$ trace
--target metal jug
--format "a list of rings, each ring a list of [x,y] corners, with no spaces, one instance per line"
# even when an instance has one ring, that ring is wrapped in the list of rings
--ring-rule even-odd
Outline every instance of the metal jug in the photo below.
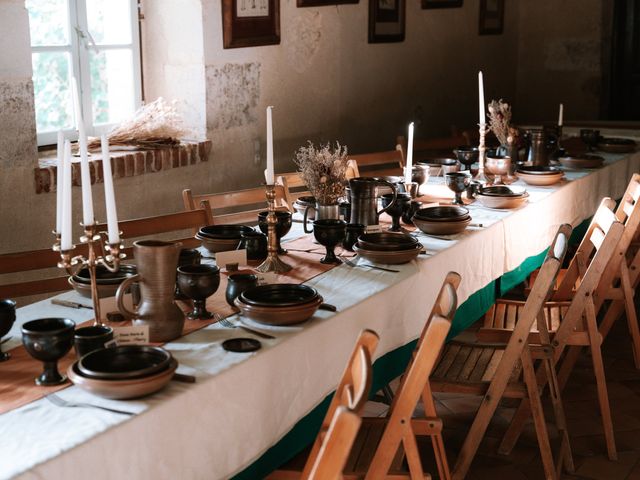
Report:
[[[532,130],[527,132],[528,142],[528,151],[527,160],[531,165],[538,166],[549,166],[549,160],[545,138],[545,134],[543,130]]]
[[[397,198],[397,189],[395,185],[388,181],[376,178],[366,177],[357,177],[349,180],[351,207],[350,224],[377,225],[379,215],[384,212],[393,207]],[[378,187],[383,185],[391,188],[393,195],[393,200],[386,207],[377,212],[377,207]]]
[[[134,325],[149,325],[149,341],[154,342],[165,342],[178,338],[182,333],[185,316],[181,309],[175,304],[174,297],[176,282],[176,270],[182,243],[147,240],[134,242],[134,253],[138,273],[126,279],[119,287],[116,294],[116,300],[118,308],[125,318],[132,319]],[[140,286],[140,302],[132,313],[124,306],[124,295],[130,284],[137,281]]]

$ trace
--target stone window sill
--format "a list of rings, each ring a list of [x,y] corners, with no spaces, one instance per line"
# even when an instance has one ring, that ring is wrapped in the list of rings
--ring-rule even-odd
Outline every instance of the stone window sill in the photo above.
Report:
[[[141,150],[136,149],[116,150],[111,152],[112,175],[115,179],[152,173],[195,164],[201,162],[207,161],[212,145],[210,140],[195,142],[184,142],[177,146],[157,149]],[[57,173],[55,153],[48,151],[39,161],[39,166],[34,169],[35,175],[35,186],[37,194],[56,191],[56,177]],[[91,184],[103,183],[103,172],[101,156],[99,152],[92,152],[89,163],[90,167]],[[80,165],[78,157],[74,157],[72,165],[72,184],[80,187]]]

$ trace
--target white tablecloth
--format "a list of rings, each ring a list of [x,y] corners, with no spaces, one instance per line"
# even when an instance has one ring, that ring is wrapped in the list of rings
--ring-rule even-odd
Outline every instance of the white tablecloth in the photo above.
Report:
[[[153,478],[227,478],[249,466],[324,399],[335,387],[357,335],[364,328],[374,329],[382,338],[375,358],[417,339],[446,272],[457,271],[463,276],[459,292],[460,303],[495,279],[519,266],[525,259],[546,249],[559,224],[567,222],[576,225],[592,215],[603,196],[621,197],[632,173],[640,169],[640,153],[626,157],[609,155],[605,167],[592,172],[566,172],[567,181],[560,187],[528,187],[530,204],[516,211],[494,211],[474,204],[469,207],[474,221],[483,223],[483,228],[471,228],[452,241],[418,235],[428,254],[409,264],[391,267],[401,271],[396,273],[340,266],[308,282],[319,290],[327,302],[338,306],[338,313],[319,311],[312,320],[299,327],[271,328],[277,340],[261,340],[264,348],[252,354],[227,353],[220,347],[221,341],[241,333],[213,325],[166,345],[180,363],[179,371],[197,376],[195,385],[171,382],[168,388],[151,397],[132,401],[112,401],[96,398],[73,386],[59,393],[63,398],[139,412],[136,416],[128,417],[95,409],[59,408],[42,399],[0,416],[0,478]],[[11,344],[19,343],[19,324],[41,316],[65,315],[79,322],[90,318],[92,312],[53,306],[47,301],[20,309]],[[434,184],[443,180],[431,179]]]

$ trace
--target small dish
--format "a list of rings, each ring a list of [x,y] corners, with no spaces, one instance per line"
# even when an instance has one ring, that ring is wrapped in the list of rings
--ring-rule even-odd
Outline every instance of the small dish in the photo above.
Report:
[[[256,351],[261,348],[261,342],[255,339],[251,338],[234,338],[226,340],[222,343],[223,349],[227,351],[241,353],[246,353]]]
[[[598,150],[605,152],[612,153],[628,153],[636,151],[637,146],[636,142],[632,139],[620,138],[601,138],[597,146]]]
[[[368,260],[373,263],[392,264],[402,264],[410,262],[418,256],[422,250],[422,246],[419,242],[414,248],[409,250],[389,251],[383,251],[369,250],[362,248],[357,245],[354,245],[353,250],[356,254]]]
[[[512,186],[497,185],[493,186],[482,187],[479,192],[479,195],[496,197],[505,198],[507,197],[512,198],[522,197],[526,194],[526,190],[524,187]]]
[[[497,209],[511,209],[518,208],[528,200],[528,193],[525,192],[523,195],[517,196],[504,196],[488,195],[478,194],[477,198],[480,203],[486,207]]]
[[[587,169],[600,168],[604,162],[604,158],[600,156],[596,155],[588,154],[580,156],[571,156],[561,157],[558,159],[562,166],[566,167],[566,168],[579,170],[582,169]]]
[[[241,293],[239,296],[244,303],[249,305],[265,307],[279,307],[296,306],[308,303],[314,301],[319,296],[317,290],[307,285],[293,284],[268,284],[250,288]]]
[[[173,377],[178,365],[176,360],[172,359],[166,369],[153,375],[140,378],[116,380],[97,379],[84,376],[78,369],[78,361],[69,366],[67,373],[70,380],[76,385],[84,390],[101,397],[122,400],[142,397],[157,392],[166,386]]]
[[[560,171],[560,172],[552,174],[531,174],[517,171],[516,175],[526,183],[533,186],[549,186],[557,183],[561,181],[564,177],[564,173]]]
[[[415,245],[419,242],[413,236],[403,233],[397,233],[383,232],[381,233],[372,233],[360,235],[358,238],[357,245],[362,248],[369,250],[385,251],[404,250],[415,248]]]
[[[517,174],[540,175],[552,175],[562,173],[562,170],[557,167],[553,166],[531,165],[522,165],[517,168],[516,172]]]

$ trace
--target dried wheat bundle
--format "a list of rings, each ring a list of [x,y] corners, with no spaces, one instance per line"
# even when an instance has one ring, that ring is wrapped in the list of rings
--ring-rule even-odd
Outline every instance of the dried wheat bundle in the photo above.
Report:
[[[125,121],[111,131],[108,135],[109,145],[132,146],[147,148],[158,148],[169,145],[179,144],[181,138],[188,133],[184,126],[183,119],[177,111],[175,101],[167,102],[160,96],[158,99],[141,107],[130,120]],[[100,148],[100,138],[92,138],[89,142],[89,149]]]
[[[490,128],[498,139],[501,145],[507,145],[511,132],[510,124],[512,115],[511,110],[511,106],[501,99],[498,101],[492,100],[488,107],[489,115]]]
[[[304,181],[317,202],[323,205],[337,204],[340,197],[343,197],[345,192],[347,161],[347,146],[342,146],[337,142],[334,150],[329,143],[316,148],[310,140],[307,147],[300,147],[296,153],[295,162]]]

